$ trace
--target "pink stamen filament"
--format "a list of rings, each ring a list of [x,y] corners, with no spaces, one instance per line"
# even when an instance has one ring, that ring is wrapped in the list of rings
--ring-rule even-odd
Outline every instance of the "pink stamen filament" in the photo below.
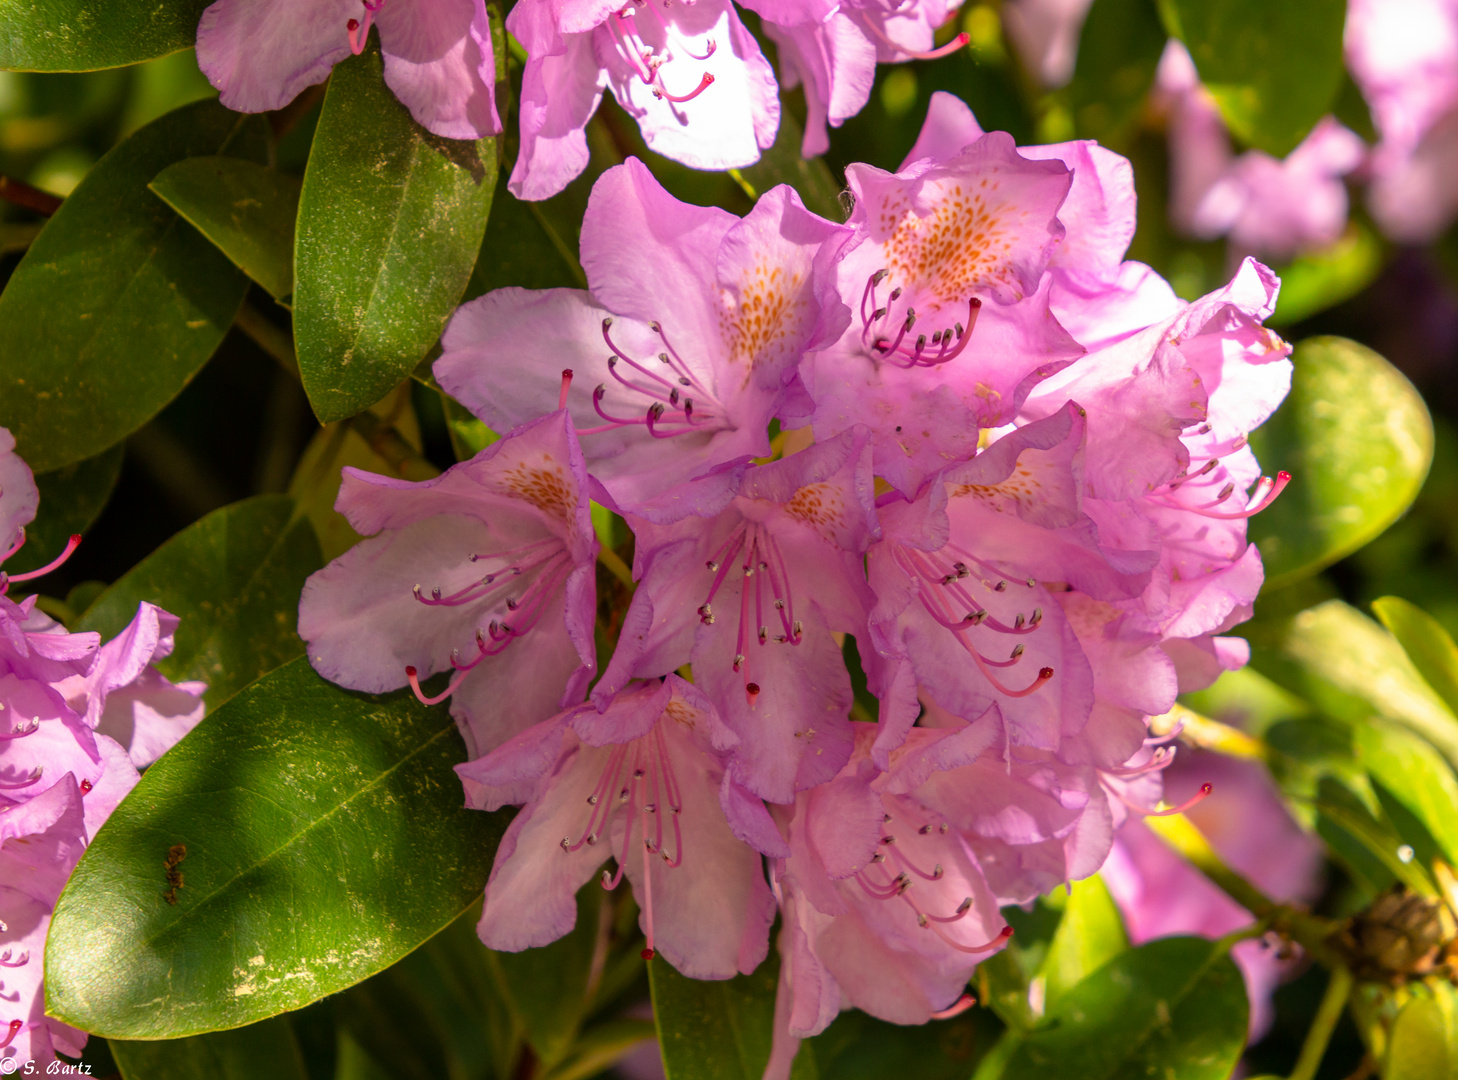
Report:
[[[1219,520],[1237,520],[1249,518],[1268,508],[1287,486],[1291,479],[1291,474],[1283,470],[1278,473],[1275,481],[1268,477],[1262,477],[1257,484],[1254,495],[1256,502],[1244,510],[1232,512],[1219,512],[1207,508],[1216,505],[1228,498],[1228,493],[1223,493],[1221,498],[1212,503],[1194,506],[1183,505],[1168,498],[1160,499],[1161,504],[1172,509],[1185,510],[1209,518]]]
[[[484,557],[489,559],[515,557],[515,561],[502,569],[491,572],[451,594],[442,596],[438,587],[432,589],[429,597],[425,596],[417,584],[412,591],[417,601],[428,606],[458,606],[481,599],[500,589],[529,572],[563,557],[566,553],[557,537],[549,537],[505,552],[491,553]]]
[[[18,552],[24,545],[26,541],[26,534],[25,530],[22,526],[17,532],[17,538],[14,544],[2,555],[0,555],[0,562],[7,560]]]
[[[1130,801],[1114,788],[1109,788],[1121,802],[1133,812],[1144,817],[1158,817],[1178,815],[1185,812],[1209,796],[1213,789],[1213,785],[1207,782],[1203,784],[1197,793],[1178,806],[1165,809],[1160,809],[1143,807]]]
[[[12,959],[12,950],[7,949],[2,953],[0,953],[0,966],[16,968],[26,965],[30,958],[28,952],[22,953],[18,959]]]
[[[346,26],[349,44],[353,55],[359,55],[363,51],[366,45],[369,32],[377,13],[384,5],[385,0],[372,3],[368,0],[362,0],[365,11],[363,22],[351,18],[347,21]]]
[[[671,49],[666,48],[661,52],[650,49],[638,34],[633,8],[629,5],[608,18],[608,25],[623,54],[639,79],[653,90],[654,96],[676,103],[686,102],[698,96],[714,82],[714,76],[706,71],[695,89],[686,95],[674,95],[667,90],[662,80],[661,69],[674,57]],[[711,40],[704,56],[698,56],[679,41],[686,54],[700,60],[706,60],[713,55],[716,46]],[[666,38],[671,41],[676,37],[659,16],[660,24],[664,26]]]
[[[559,394],[558,410],[565,409],[567,402],[568,394],[573,377],[573,373],[571,369],[564,369],[561,374],[561,386]]]
[[[602,336],[614,355],[644,375],[661,384],[666,388],[673,389],[673,384],[659,375],[651,371],[634,360],[624,352],[612,341],[609,331],[614,321],[612,317],[605,317],[602,321]]]
[[[916,336],[912,345],[904,347],[903,342],[918,318],[913,309],[908,308],[896,337],[890,341],[880,335],[871,340],[872,325],[889,316],[890,307],[902,294],[902,288],[892,289],[887,307],[876,307],[876,289],[890,271],[883,268],[870,276],[864,289],[860,310],[863,326],[862,343],[883,358],[896,358],[907,367],[940,365],[956,359],[967,346],[982,306],[981,300],[976,297],[969,298],[966,328],[960,324],[936,331],[929,338],[924,334]],[[927,349],[928,343],[937,350],[934,354]]]
[[[10,575],[0,575],[0,579],[7,585],[14,583],[29,581],[43,576],[57,569],[67,561],[78,547],[82,539],[81,535],[75,533],[69,537],[67,544],[61,553],[52,561],[41,568],[20,574]],[[7,554],[7,558],[19,548],[18,544]],[[23,535],[20,543],[24,542]]]
[[[0,733],[0,740],[13,740],[23,738],[33,734],[38,731],[40,727],[40,723],[39,719],[33,719],[26,726],[10,732]]]
[[[929,1014],[931,1020],[942,1020],[954,1018],[963,1013],[976,1004],[975,998],[964,992],[954,1004],[946,1009]]]
[[[0,1042],[0,1049],[8,1046],[19,1032],[25,1025],[24,1021],[20,1019],[16,1019],[9,1022],[8,1029],[4,1037]]]
[[[908,49],[894,41],[877,25],[874,18],[865,18],[861,23],[870,28],[873,33],[892,48],[910,58],[924,60],[935,59],[950,55],[964,47],[970,42],[970,35],[965,32],[960,33],[951,41],[942,47],[929,51],[918,51]]]
[[[1139,766],[1111,768],[1102,770],[1110,775],[1123,778],[1131,778],[1146,775],[1152,772],[1161,771],[1169,766],[1174,760],[1177,748],[1171,747],[1158,749],[1149,762]]]
[[[0,789],[11,790],[16,790],[31,786],[39,781],[43,774],[43,766],[35,766],[28,778],[17,780],[0,780]]]

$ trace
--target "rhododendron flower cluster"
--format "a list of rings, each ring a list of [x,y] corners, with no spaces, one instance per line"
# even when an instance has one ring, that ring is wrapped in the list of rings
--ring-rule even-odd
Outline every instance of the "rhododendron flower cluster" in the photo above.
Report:
[[[1246,439],[1288,392],[1289,347],[1261,324],[1276,302],[1275,276],[1248,260],[1223,289],[1186,304],[1149,268],[1122,259],[1135,226],[1129,162],[1089,142],[1018,148],[1006,133],[984,133],[961,101],[938,93],[912,156],[893,174],[860,164],[847,171],[855,208],[844,224],[816,217],[785,187],[766,192],[746,218],[678,202],[634,159],[605,173],[595,186],[580,239],[588,290],[499,289],[464,306],[450,323],[434,373],[443,387],[504,437],[436,480],[413,484],[349,472],[338,505],[370,538],[309,581],[299,623],[320,672],[365,691],[412,684],[425,702],[449,695],[473,757],[458,769],[472,807],[519,806],[486,889],[481,938],[498,950],[543,945],[571,929],[576,890],[600,870],[606,888],[629,879],[651,954],[700,979],[751,971],[765,955],[778,906],[781,984],[772,1075],[786,1075],[797,1044],[851,1005],[897,1023],[920,1023],[962,1007],[969,974],[1011,934],[998,910],[1099,871],[1126,819],[1158,812],[1172,748],[1148,734],[1147,719],[1246,659],[1228,630],[1248,616],[1263,574],[1245,525],[1289,479],[1262,478]],[[591,501],[620,515],[633,532],[633,593],[610,657],[594,655]],[[450,681],[432,697],[418,680],[450,668]],[[876,701],[856,699],[849,657]]]
[[[52,911],[64,885],[95,832],[138,780],[138,773],[190,730],[203,717],[202,683],[171,684],[151,665],[171,652],[178,619],[150,604],[142,603],[129,627],[106,644],[97,633],[71,633],[37,608],[34,595],[17,602],[6,594],[11,586],[43,576],[52,566],[8,577],[0,567],[0,1060],[10,1073],[32,1061],[44,1068],[60,1053],[79,1057],[87,1034],[46,1015],[43,954]],[[15,554],[24,544],[24,526],[36,516],[38,490],[8,431],[0,427],[0,561]],[[57,562],[64,561],[80,538],[75,538]]]

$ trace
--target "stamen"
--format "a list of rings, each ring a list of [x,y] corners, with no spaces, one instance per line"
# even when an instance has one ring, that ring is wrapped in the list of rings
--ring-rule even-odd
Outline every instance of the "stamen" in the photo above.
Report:
[[[1178,806],[1161,810],[1152,808],[1143,807],[1131,802],[1116,790],[1110,788],[1125,806],[1138,815],[1145,817],[1156,817],[1171,816],[1183,813],[1209,796],[1213,789],[1213,784],[1204,783],[1196,794]]]
[[[34,718],[27,725],[14,731],[4,733],[0,733],[0,740],[12,740],[26,737],[38,731],[40,727],[40,722],[38,718]]]
[[[12,959],[12,950],[7,949],[2,953],[0,953],[0,966],[15,968],[23,966],[28,963],[29,957],[28,951],[24,953],[17,959]]]
[[[977,1003],[970,994],[963,993],[953,1005],[946,1009],[930,1014],[930,1019],[935,1020],[951,1019],[963,1013]]]
[[[569,390],[573,377],[573,373],[571,369],[564,369],[561,374],[561,385],[558,408],[560,410],[566,407],[567,399]]]
[[[1193,508],[1203,516],[1221,520],[1234,520],[1251,517],[1268,508],[1287,486],[1292,478],[1289,472],[1283,470],[1278,472],[1275,481],[1263,476],[1257,487],[1258,496],[1262,488],[1266,488],[1264,496],[1254,505],[1240,512],[1218,512],[1206,509]]]
[[[43,774],[43,766],[38,765],[32,771],[29,777],[26,779],[15,781],[0,781],[0,789],[11,790],[16,790],[31,786],[40,780]]]
[[[49,563],[42,567],[25,573],[12,575],[2,575],[7,584],[28,581],[45,575],[58,568],[66,562],[78,547],[82,539],[81,534],[74,534],[69,537],[68,542],[62,553]],[[9,554],[15,553],[13,549]]]
[[[685,95],[675,95],[667,91],[661,80],[661,76],[657,77],[652,85],[655,97],[677,103],[683,103],[694,99],[706,90],[714,83],[715,79],[711,73],[705,72],[702,76],[699,85]]]
[[[4,1037],[0,1042],[0,1049],[9,1045],[25,1024],[24,1020],[18,1019],[10,1021]]]

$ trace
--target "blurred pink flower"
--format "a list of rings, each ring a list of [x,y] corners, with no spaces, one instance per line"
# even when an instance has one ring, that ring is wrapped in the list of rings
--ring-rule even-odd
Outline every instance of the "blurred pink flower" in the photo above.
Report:
[[[1043,86],[1051,89],[1066,85],[1073,77],[1081,32],[1093,0],[1008,0],[1001,9],[1001,17],[1009,37],[1020,55],[1024,66]]]
[[[1266,771],[1257,763],[1213,754],[1181,751],[1180,757],[1165,773],[1167,798],[1175,802],[1187,797],[1202,783],[1213,784],[1212,796],[1185,811],[1224,860],[1274,900],[1301,903],[1314,899],[1320,888],[1322,861],[1321,842],[1301,829],[1287,813]],[[1139,822],[1124,826],[1101,873],[1122,913],[1134,945],[1167,935],[1194,934],[1215,938],[1249,925],[1254,917]],[[1251,1039],[1262,1037],[1273,1019],[1271,994],[1291,965],[1260,939],[1238,942],[1231,954],[1245,977],[1250,1006]]]
[[[202,13],[196,47],[199,67],[221,94],[221,104],[241,112],[262,112],[282,108],[306,87],[322,82],[345,56],[362,51],[372,26],[378,29],[384,60],[384,80],[420,124],[438,136],[456,139],[479,139],[502,131],[494,97],[496,69],[484,0],[262,0],[216,0]]]
[[[1343,178],[1361,166],[1367,150],[1362,140],[1330,116],[1323,118],[1292,152],[1280,161],[1261,150],[1250,150],[1237,156],[1231,150],[1230,139],[1214,99],[1202,85],[1184,45],[1171,40],[1158,69],[1156,93],[1164,99],[1168,112],[1171,176],[1170,214],[1176,227],[1204,240],[1226,236],[1235,252],[1282,260],[1332,244],[1345,230],[1349,201]]]

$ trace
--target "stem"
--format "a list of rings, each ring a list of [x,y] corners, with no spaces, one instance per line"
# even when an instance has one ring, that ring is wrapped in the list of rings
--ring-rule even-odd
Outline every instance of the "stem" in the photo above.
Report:
[[[285,371],[296,379],[300,379],[300,372],[295,351],[290,334],[276,325],[250,303],[245,301],[235,317],[235,326],[278,362]]]
[[[636,583],[633,579],[631,569],[617,553],[607,546],[599,544],[598,561],[607,569],[631,592],[636,589]]]
[[[50,216],[60,208],[64,200],[58,196],[6,175],[0,173],[0,198],[13,204],[45,216]]]
[[[1276,902],[1241,875],[1226,865],[1204,837],[1184,814],[1165,817],[1148,817],[1142,822],[1256,918],[1268,920],[1272,929],[1295,941],[1325,966],[1335,969],[1342,966],[1325,943],[1336,926],[1330,921]]]
[[[1181,724],[1181,739],[1193,745],[1229,756],[1257,760],[1269,760],[1271,753],[1269,748],[1260,740],[1237,728],[1206,717],[1180,704],[1176,704],[1169,712],[1151,720],[1150,727],[1152,735],[1165,735]]]
[[[1326,991],[1304,1042],[1296,1064],[1288,1080],[1314,1080],[1316,1074],[1335,1028],[1341,1017],[1353,986],[1353,976],[1345,966],[1337,966],[1333,971]]]

